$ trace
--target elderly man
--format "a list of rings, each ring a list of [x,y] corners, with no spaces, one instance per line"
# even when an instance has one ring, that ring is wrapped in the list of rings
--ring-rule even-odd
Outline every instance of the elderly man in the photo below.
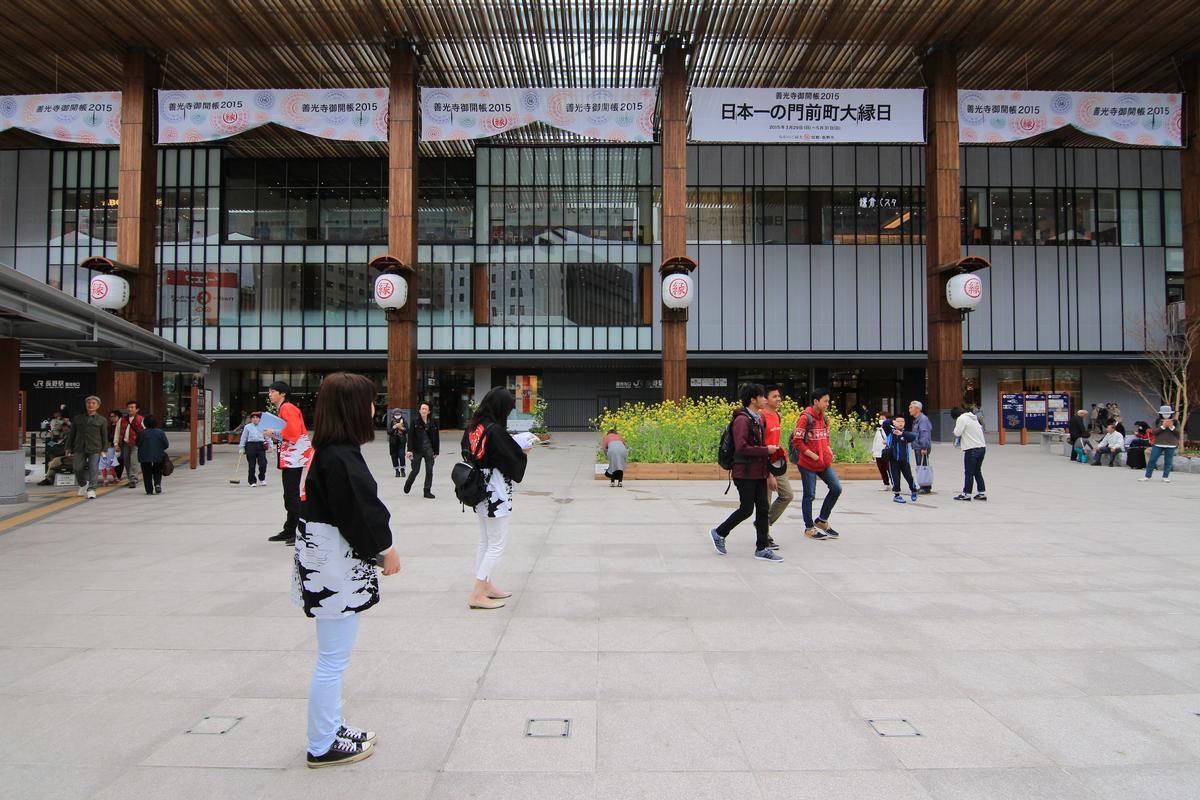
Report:
[[[916,436],[916,440],[913,446],[917,468],[927,465],[932,444],[933,425],[928,416],[923,414],[923,404],[919,401],[914,400],[909,405],[909,412],[912,419],[912,431]],[[919,492],[927,494],[933,489],[931,484],[919,486]],[[921,476],[919,470],[918,480]]]
[[[1068,435],[1072,446],[1071,455],[1072,460],[1087,463],[1086,453],[1090,446],[1090,416],[1087,410],[1081,408],[1076,412],[1076,416],[1069,423]]]

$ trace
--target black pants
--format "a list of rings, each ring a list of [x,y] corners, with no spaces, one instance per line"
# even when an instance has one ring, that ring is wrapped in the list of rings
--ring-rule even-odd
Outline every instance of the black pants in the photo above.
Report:
[[[985,485],[981,470],[981,466],[986,453],[986,447],[964,449],[964,486],[963,493],[968,495],[972,494],[972,484],[976,484],[978,493],[985,493]]]
[[[405,440],[394,437],[389,437],[389,447],[392,465],[394,470],[398,470],[403,475],[405,471],[405,450],[406,444]]]
[[[907,460],[892,458],[891,463],[892,489],[897,496],[900,492],[900,479],[902,475],[907,482],[911,493],[915,493],[917,491],[910,464]]]
[[[140,462],[142,477],[146,495],[154,494],[155,490],[161,487],[163,461],[156,462]]]
[[[253,486],[260,480],[265,480],[267,468],[266,448],[264,443],[258,442],[246,442],[245,454],[248,470],[248,483]]]
[[[432,452],[427,451],[420,454],[414,452],[411,466],[412,468],[405,485],[406,490],[410,489],[421,470],[421,466],[423,461],[425,466],[424,493],[429,494],[431,492],[433,477],[433,466],[435,457]]]
[[[734,478],[733,482],[737,488],[740,502],[739,507],[723,522],[716,529],[719,535],[725,537],[738,525],[753,514],[756,533],[756,551],[766,549],[769,542],[769,525],[768,521],[769,501],[767,479],[752,479]]]
[[[283,531],[293,538],[296,534],[297,525],[300,508],[300,481],[304,468],[297,467],[281,469],[282,477],[284,506],[286,511],[286,519]]]

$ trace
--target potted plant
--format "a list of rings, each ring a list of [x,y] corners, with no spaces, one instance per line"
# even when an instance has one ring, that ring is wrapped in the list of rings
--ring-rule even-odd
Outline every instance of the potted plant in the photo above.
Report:
[[[550,440],[551,436],[545,422],[545,416],[548,406],[547,402],[543,399],[539,398],[536,403],[533,412],[533,425],[528,430],[538,436],[539,440],[544,442]]]
[[[222,403],[218,402],[214,404],[212,411],[212,423],[211,440],[213,444],[221,444],[223,439],[227,439],[227,434],[228,408]]]

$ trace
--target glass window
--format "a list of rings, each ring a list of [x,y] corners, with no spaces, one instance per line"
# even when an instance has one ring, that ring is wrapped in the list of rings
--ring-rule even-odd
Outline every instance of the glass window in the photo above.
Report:
[[[875,244],[879,242],[880,214],[881,201],[879,192],[873,188],[858,187],[856,194],[856,203],[855,222],[856,226],[854,242],[861,244]]]
[[[1035,243],[1034,230],[1034,217],[1033,194],[1032,190],[1026,189],[1012,189],[1012,225],[1011,240],[1013,245],[1030,245]]]
[[[745,225],[748,209],[746,199],[746,192],[739,188],[735,189],[725,188],[722,192],[721,214],[722,220],[722,241],[726,243],[743,243],[747,241]]]
[[[1082,407],[1081,380],[1081,371],[1077,368],[1053,368],[1053,392],[1066,393],[1070,395],[1069,409],[1071,413]]]
[[[1120,190],[1120,244],[1127,246],[1136,246],[1141,244],[1141,226],[1139,192],[1135,190]]]
[[[979,188],[966,188],[964,192],[965,223],[964,230],[968,234],[967,243],[973,245],[980,245],[987,244],[991,241],[990,222],[990,206],[986,189]]]
[[[721,228],[721,208],[722,200],[720,188],[714,187],[700,187],[698,191],[698,227],[697,240],[701,242],[718,243],[722,241]]]
[[[834,225],[834,198],[832,189],[826,188],[815,188],[809,190],[809,211],[810,241],[815,244],[831,244],[835,242]],[[847,203],[851,202],[852,193],[847,193]]]
[[[1052,369],[1048,368],[1029,368],[1025,370],[1025,378],[1024,383],[1026,392],[1048,392],[1053,391],[1053,380]]]
[[[754,241],[769,244],[782,244],[787,242],[786,214],[787,210],[787,195],[783,189],[767,189],[756,191],[755,228]]]
[[[832,192],[832,206],[833,239],[834,243],[854,244],[857,210],[856,191],[852,188],[835,188]]]
[[[1096,239],[1097,243],[1103,245],[1118,245],[1118,214],[1117,191],[1112,189],[1098,189],[1097,194],[1097,214]]]
[[[1164,244],[1169,247],[1175,247],[1182,246],[1182,223],[1181,196],[1179,190],[1168,190],[1163,192],[1164,218],[1165,227]]]
[[[1142,190],[1142,217],[1143,245],[1148,246],[1162,246],[1162,224],[1161,193],[1156,190]]]
[[[886,244],[900,244],[902,240],[902,227],[904,223],[906,212],[899,187],[881,187],[879,194],[879,231],[878,242]]]
[[[786,241],[791,244],[805,244],[810,242],[808,224],[809,202],[809,192],[802,189],[788,189],[786,193],[787,234]]]
[[[1064,193],[1068,196],[1067,218],[1070,226],[1064,235],[1068,243],[1078,245],[1091,244],[1095,242],[1096,232],[1096,200],[1095,191],[1088,189],[1077,189]]]
[[[991,228],[991,244],[1006,245],[1012,243],[1011,226],[1010,193],[1008,189],[1002,189],[992,188],[989,193]]]
[[[1055,191],[1051,189],[1034,191],[1034,222],[1035,228],[1034,239],[1037,244],[1053,244],[1057,243],[1059,231],[1059,212],[1055,196]]]

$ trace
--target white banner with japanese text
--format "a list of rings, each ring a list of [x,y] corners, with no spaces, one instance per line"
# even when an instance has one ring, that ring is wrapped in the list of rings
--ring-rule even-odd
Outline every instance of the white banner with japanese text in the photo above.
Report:
[[[121,92],[80,93],[0,96],[0,131],[17,128],[54,140],[81,144],[112,145],[120,143]]]
[[[267,124],[276,124],[321,138],[348,141],[387,141],[388,89],[340,89],[224,90],[160,91],[158,95],[158,144],[199,142],[224,139]]]
[[[923,89],[810,89],[692,88],[692,141],[780,143],[924,142]]]
[[[1182,146],[1182,94],[979,90],[960,90],[958,94],[960,142],[966,144],[981,144],[1011,142],[1033,137],[1048,131],[1070,126],[1088,134],[1127,144],[1145,146],[1178,147]]]
[[[421,88],[421,139],[427,141],[474,139],[488,137],[535,123],[541,123],[596,140],[632,142],[653,142],[656,93],[654,88],[574,88]]]

